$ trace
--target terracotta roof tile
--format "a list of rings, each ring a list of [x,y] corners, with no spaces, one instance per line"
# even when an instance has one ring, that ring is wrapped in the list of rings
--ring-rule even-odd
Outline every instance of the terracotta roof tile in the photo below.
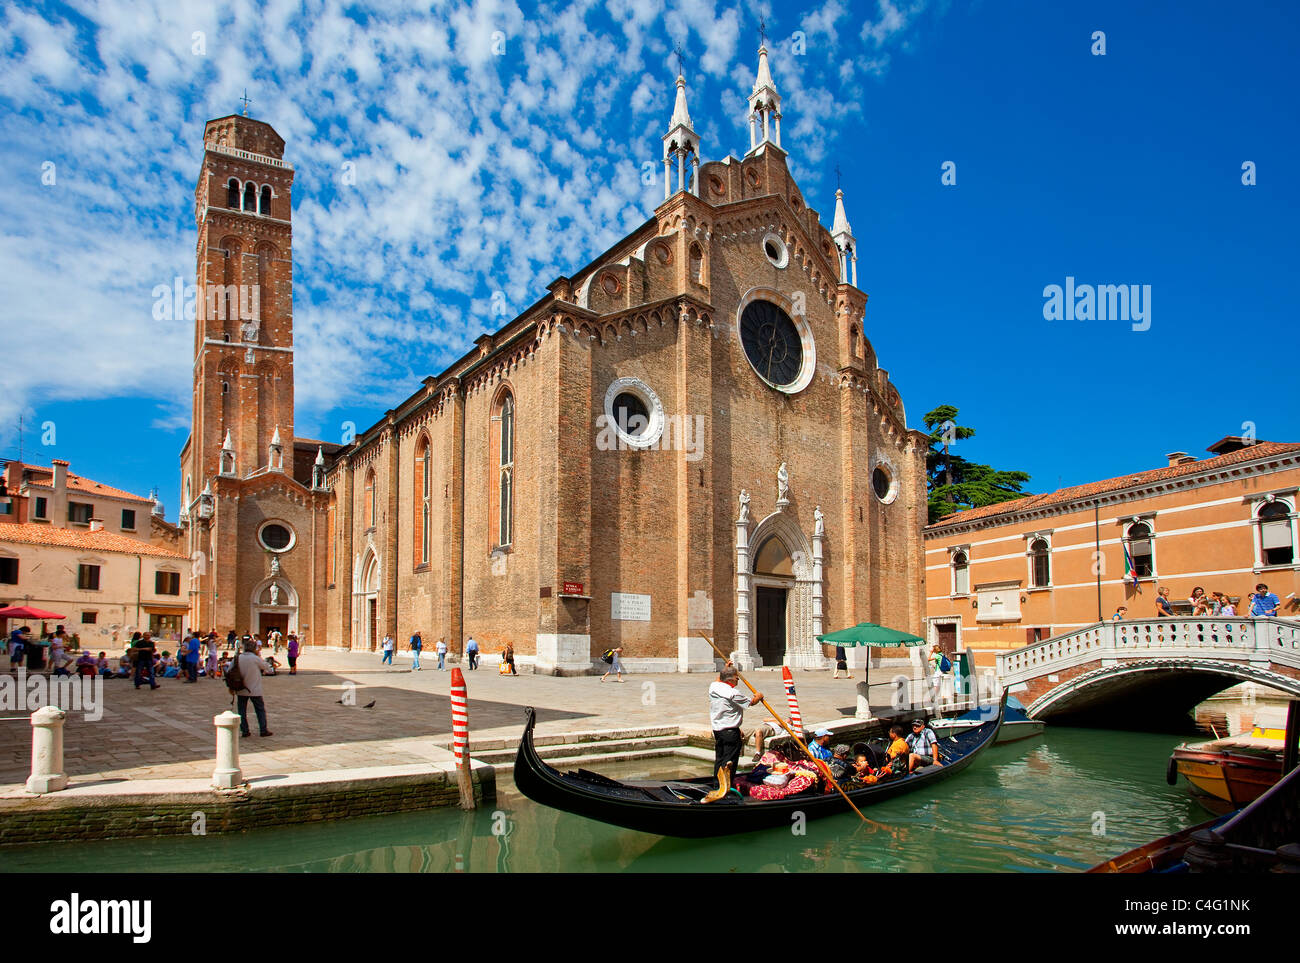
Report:
[[[69,471],[67,475],[67,486],[70,490],[117,499],[134,501],[152,505],[152,499],[144,497],[94,481]],[[21,468],[38,476],[28,479],[31,484],[53,487],[53,469],[24,463]]]
[[[1154,483],[1271,456],[1300,450],[1300,443],[1259,442],[1251,446],[1219,456],[1130,474],[1061,489],[1048,493],[1027,495],[1023,498],[971,509],[946,516],[926,527],[931,529],[952,524],[966,523],[999,515],[1063,504],[1094,496]]]
[[[76,529],[54,528],[46,524],[30,523],[0,523],[0,542],[20,543],[43,546],[72,548],[96,551],[167,558],[188,561],[188,557],[183,554],[157,546],[145,541],[105,530],[93,531]]]

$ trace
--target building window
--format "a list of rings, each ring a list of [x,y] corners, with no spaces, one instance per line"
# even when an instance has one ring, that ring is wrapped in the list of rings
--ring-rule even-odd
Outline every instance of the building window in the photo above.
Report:
[[[1040,537],[1032,540],[1029,545],[1030,573],[1030,587],[1035,588],[1041,588],[1050,586],[1050,547],[1046,539]]]
[[[68,518],[69,522],[79,524],[89,524],[93,516],[93,505],[81,503],[68,502]]]
[[[423,435],[417,444],[414,467],[416,516],[415,549],[415,565],[419,566],[429,562],[431,553],[431,456],[429,439]]]
[[[293,531],[284,524],[277,522],[267,522],[262,525],[258,533],[258,539],[263,548],[269,551],[278,553],[286,551],[293,546],[295,539]]]
[[[155,572],[155,594],[162,595],[171,595],[175,596],[180,594],[180,576],[178,572],[159,571]]]
[[[969,569],[969,555],[964,551],[957,551],[952,558],[952,574],[953,596],[968,595],[970,590]]]
[[[263,215],[270,215],[271,211],[271,202],[272,194],[270,186],[264,186],[261,191],[260,200],[259,213]]]
[[[0,515],[5,515],[14,514],[14,502],[9,498],[0,499]]]
[[[374,528],[376,524],[375,505],[375,472],[371,468],[367,473],[364,486],[364,498],[363,517],[368,528]]]
[[[780,237],[770,232],[763,238],[763,250],[765,255],[775,268],[784,269],[788,263],[788,249]]]
[[[36,519],[47,520],[48,504],[47,498],[38,496],[34,500],[34,512],[33,517]]]
[[[251,183],[247,183],[244,188],[244,197],[243,210],[252,213],[256,212],[256,187]]]
[[[0,584],[16,585],[18,583],[19,563],[18,558],[10,557],[0,557]]]
[[[332,586],[336,581],[336,507],[332,498],[327,511],[327,560],[328,582]]]
[[[136,514],[134,510],[129,510],[123,509],[121,513],[121,528],[124,530],[134,530],[136,527]]]
[[[1134,522],[1127,530],[1125,547],[1127,552],[1125,578],[1153,578],[1155,573],[1154,550],[1154,536],[1151,526],[1144,522]]]
[[[97,624],[97,611],[83,611],[81,614],[81,624]]]
[[[618,378],[610,384],[605,396],[603,425],[611,429],[615,438],[607,439],[611,448],[617,439],[617,447],[621,450],[626,446],[637,450],[652,447],[664,433],[665,423],[663,406],[655,392],[644,382],[636,378]],[[598,447],[603,447],[602,442],[598,439]],[[598,420],[597,428],[603,424]]]
[[[240,206],[240,187],[237,179],[232,178],[228,180],[227,191],[228,189],[227,204],[228,208],[237,210]]]
[[[1262,566],[1280,566],[1293,565],[1295,561],[1292,510],[1288,503],[1280,499],[1269,502],[1264,502],[1256,513],[1256,520],[1259,526],[1261,551],[1260,558]]]
[[[98,590],[100,578],[100,566],[88,564],[80,564],[78,567],[77,588],[81,590]]]
[[[494,500],[491,540],[494,547],[508,546],[512,543],[513,529],[513,477],[515,421],[514,417],[515,407],[512,394],[507,388],[499,395],[491,421],[491,452],[495,462],[493,474]]]

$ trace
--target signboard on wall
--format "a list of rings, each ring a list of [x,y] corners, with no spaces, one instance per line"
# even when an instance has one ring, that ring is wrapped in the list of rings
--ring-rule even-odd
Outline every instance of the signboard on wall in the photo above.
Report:
[[[562,595],[573,595],[580,596],[584,595],[584,583],[564,582],[562,588]]]
[[[611,618],[615,620],[640,621],[650,621],[651,615],[651,595],[620,593],[611,593]]]

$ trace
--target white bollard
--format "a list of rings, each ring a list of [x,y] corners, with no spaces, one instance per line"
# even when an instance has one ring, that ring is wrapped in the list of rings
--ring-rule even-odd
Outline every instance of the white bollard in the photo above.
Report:
[[[63,770],[63,728],[67,714],[64,710],[51,706],[46,706],[32,713],[31,720],[33,731],[31,774],[26,783],[27,793],[42,794],[59,791],[67,786],[68,780]]]
[[[213,776],[213,787],[220,789],[231,789],[242,785],[244,781],[239,764],[239,736],[240,716],[235,712],[228,710],[214,717],[214,723],[217,727],[216,738],[216,766]]]
[[[861,720],[871,720],[875,718],[872,713],[870,702],[870,688],[867,682],[856,682],[857,700],[855,714],[855,718]]]

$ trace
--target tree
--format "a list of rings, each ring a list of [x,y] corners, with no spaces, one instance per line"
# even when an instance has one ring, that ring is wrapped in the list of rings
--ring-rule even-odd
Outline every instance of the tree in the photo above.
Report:
[[[1013,470],[998,470],[986,465],[974,463],[951,453],[950,447],[955,441],[968,439],[975,435],[975,429],[955,424],[959,409],[950,405],[941,405],[925,415],[923,421],[930,433],[931,445],[927,454],[928,506],[930,523],[955,512],[1020,498],[1028,494],[1020,489],[1031,478],[1027,472]]]

